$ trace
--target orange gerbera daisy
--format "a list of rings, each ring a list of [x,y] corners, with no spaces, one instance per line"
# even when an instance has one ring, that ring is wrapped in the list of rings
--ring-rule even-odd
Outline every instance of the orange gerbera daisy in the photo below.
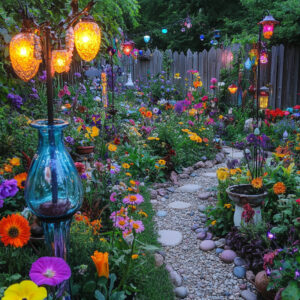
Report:
[[[274,184],[273,189],[274,193],[278,195],[280,194],[284,194],[286,191],[286,187],[284,183],[282,182],[276,182],[278,183]]]
[[[151,111],[147,111],[146,113],[146,117],[149,118],[153,117],[152,116],[152,112]]]
[[[27,177],[27,173],[26,172],[22,172],[24,173],[21,173],[15,176],[14,178],[17,182],[18,187],[21,189],[23,189],[24,188]]]
[[[262,187],[262,178],[260,177],[256,178],[251,181],[252,188],[253,187],[257,189],[263,188]]]
[[[26,218],[20,215],[14,214],[10,215],[8,215],[8,216],[1,219],[0,224],[0,232],[1,240],[5,246],[10,245],[14,247],[22,247],[26,244],[27,244],[30,238],[30,228],[29,223]]]

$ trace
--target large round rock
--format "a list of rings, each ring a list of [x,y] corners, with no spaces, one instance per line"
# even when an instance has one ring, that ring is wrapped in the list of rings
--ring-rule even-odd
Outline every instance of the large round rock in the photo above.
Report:
[[[202,241],[200,245],[200,249],[204,251],[209,251],[214,249],[215,247],[215,242],[211,240],[206,240]]]
[[[221,260],[226,263],[232,263],[236,257],[238,255],[232,250],[225,250],[221,253],[220,258]]]

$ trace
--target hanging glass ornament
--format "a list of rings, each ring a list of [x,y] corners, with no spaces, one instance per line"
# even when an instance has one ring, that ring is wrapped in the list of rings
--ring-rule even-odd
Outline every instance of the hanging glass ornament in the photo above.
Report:
[[[201,41],[204,41],[205,37],[202,33],[199,38],[200,38]]]
[[[163,34],[165,34],[169,31],[165,28],[163,28],[162,31]]]
[[[252,66],[252,63],[249,57],[248,57],[244,65],[247,70],[250,70]]]

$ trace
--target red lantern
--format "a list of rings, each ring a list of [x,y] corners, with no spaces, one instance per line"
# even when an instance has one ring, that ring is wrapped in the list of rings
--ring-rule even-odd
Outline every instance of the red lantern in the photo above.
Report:
[[[272,15],[268,15],[270,16],[266,16],[262,21],[257,24],[259,24],[263,26],[263,35],[265,39],[270,39],[272,37],[274,30],[274,25],[276,25],[280,23],[274,19]]]
[[[236,93],[238,88],[235,84],[231,84],[228,88],[229,91],[232,95]]]
[[[134,42],[132,41],[127,41],[123,43],[122,46],[123,53],[128,56],[129,56],[134,46]]]

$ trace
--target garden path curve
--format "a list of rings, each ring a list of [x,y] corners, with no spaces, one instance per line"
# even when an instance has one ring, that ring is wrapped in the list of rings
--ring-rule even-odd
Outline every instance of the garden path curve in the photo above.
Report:
[[[220,167],[225,166],[225,162],[218,164],[206,163],[204,167],[194,170],[190,169],[179,175],[178,184],[167,187],[156,185],[156,189],[151,192],[152,198],[151,202],[156,213],[155,220],[160,242],[162,245],[162,251],[155,255],[157,265],[161,265],[163,260],[174,285],[175,294],[180,298],[202,300],[241,299],[256,299],[255,290],[252,284],[244,278],[240,279],[233,275],[234,263],[226,264],[220,260],[219,255],[215,248],[210,251],[204,251],[200,250],[201,239],[197,239],[205,227],[203,209],[208,205],[216,205],[216,190],[218,182],[216,175],[216,170]],[[227,147],[226,146],[223,150],[227,158],[241,158],[242,154],[240,151]],[[205,242],[207,247],[210,247],[209,242]],[[221,239],[217,244],[223,244]],[[218,241],[213,236],[213,240]],[[200,224],[200,228],[196,229]]]

